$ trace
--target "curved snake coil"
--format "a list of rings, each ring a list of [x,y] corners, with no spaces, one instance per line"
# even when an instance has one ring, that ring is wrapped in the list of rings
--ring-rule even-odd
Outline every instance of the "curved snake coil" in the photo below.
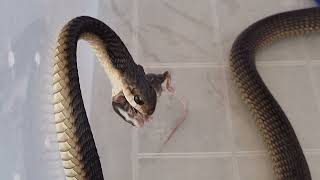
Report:
[[[263,19],[251,25],[240,34],[235,41],[232,47],[230,55],[230,64],[232,76],[239,90],[243,100],[248,106],[256,121],[256,123],[262,135],[272,160],[274,169],[277,179],[282,180],[311,180],[311,175],[304,154],[294,131],[287,117],[264,83],[256,69],[255,62],[255,54],[260,48],[273,42],[287,37],[300,35],[312,32],[316,32],[320,31],[320,8],[310,8],[308,9],[296,10],[277,14]]]
[[[113,97],[123,97],[118,103],[125,103],[125,107],[121,105],[120,110],[127,110],[134,113],[145,112],[149,115],[154,111],[156,100],[150,91],[145,92],[151,100],[147,103],[149,108],[130,108],[131,100],[126,101],[122,93],[118,88],[126,84],[118,84],[118,79],[125,75],[125,69],[129,69],[133,72],[127,78],[133,76],[137,78],[131,81],[137,83],[140,78],[149,80],[149,86],[140,85],[142,88],[149,88],[152,78],[145,76],[135,76],[142,67],[134,63],[129,53],[120,39],[109,27],[94,18],[86,17],[79,17],[70,21],[62,30],[59,37],[54,67],[54,110],[59,148],[67,179],[88,179],[92,180],[103,179],[103,175],[99,158],[82,99],[79,82],[76,59],[76,48],[78,39],[82,38],[89,41],[96,50],[100,61],[109,76],[113,85],[117,87],[113,91]],[[280,180],[311,180],[309,168],[299,142],[291,125],[285,114],[264,83],[257,71],[254,60],[256,51],[260,48],[277,40],[292,36],[320,30],[320,8],[311,8],[282,13],[271,16],[257,22],[250,26],[238,36],[232,47],[230,58],[230,64],[232,75],[242,96],[255,118],[272,159],[276,176]],[[157,88],[166,75],[162,75],[157,85],[152,85]],[[130,123],[137,125],[143,124],[143,120]],[[143,114],[136,118],[144,118]],[[122,112],[116,112],[121,116]]]
[[[76,50],[78,40],[81,39],[88,41],[95,51],[99,61],[108,76],[112,86],[112,105],[114,110],[122,119],[135,126],[142,127],[144,123],[148,121],[155,110],[157,99],[162,90],[162,84],[166,79],[169,88],[170,75],[167,71],[162,74],[145,74],[143,67],[134,62],[129,52],[122,41],[112,29],[99,20],[86,16],[82,16],[73,19],[66,24],[59,34],[58,43],[54,62],[53,83],[53,90],[54,112],[59,149],[62,160],[65,173],[68,179],[75,179],[79,180],[86,179],[103,179],[103,175],[99,158],[84,106],[80,88],[77,66]]]

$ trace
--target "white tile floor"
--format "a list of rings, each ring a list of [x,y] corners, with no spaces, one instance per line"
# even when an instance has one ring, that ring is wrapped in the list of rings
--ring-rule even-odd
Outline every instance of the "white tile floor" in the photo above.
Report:
[[[94,84],[91,119],[100,152],[105,175],[109,179],[130,179],[137,180],[152,179],[181,180],[190,179],[211,180],[274,179],[269,159],[266,155],[264,146],[253,121],[238,97],[229,77],[227,65],[228,52],[235,37],[247,26],[263,17],[282,11],[313,6],[313,1],[309,0],[264,1],[260,0],[205,0],[196,2],[192,0],[163,0],[159,1],[139,0],[134,1],[122,0],[106,0],[99,3],[99,17],[113,28],[127,44],[136,61],[146,66],[147,72],[161,72],[165,70],[171,71],[178,96],[187,98],[189,112],[186,120],[166,146],[162,145],[182,112],[182,107],[177,98],[167,93],[162,95],[153,120],[142,129],[132,129],[113,114],[110,104],[110,87],[99,64],[95,63]],[[320,130],[318,132],[320,112],[320,55],[318,49],[320,36],[310,35],[277,43],[258,54],[258,68],[267,84],[288,115],[307,155],[313,179],[320,179]]]
[[[161,72],[168,70],[172,72],[173,81],[179,98],[184,97],[188,102],[189,111],[185,121],[166,145],[163,144],[183,112],[183,107],[176,96],[166,93],[162,94],[153,120],[142,129],[133,128],[121,120],[113,111],[111,105],[111,88],[98,61],[94,61],[92,52],[85,43],[81,42],[78,55],[81,87],[101,159],[105,178],[111,180],[145,180],[149,179],[176,180],[198,179],[203,180],[269,180],[274,179],[270,162],[253,120],[240,100],[230,79],[227,63],[229,50],[234,39],[245,27],[262,18],[278,12],[300,8],[315,6],[313,0],[200,0],[90,0],[57,0],[53,1],[33,0],[26,1],[14,0],[1,0],[0,17],[2,25],[0,29],[0,85],[0,137],[0,179],[58,180],[64,177],[55,142],[55,133],[52,121],[51,87],[50,54],[54,45],[56,32],[70,18],[81,15],[88,15],[97,17],[114,29],[124,41],[136,61],[145,66],[147,72]],[[314,180],[320,179],[320,120],[320,70],[319,35],[310,35],[282,41],[264,49],[257,55],[258,69],[269,87],[289,117],[303,146]]]

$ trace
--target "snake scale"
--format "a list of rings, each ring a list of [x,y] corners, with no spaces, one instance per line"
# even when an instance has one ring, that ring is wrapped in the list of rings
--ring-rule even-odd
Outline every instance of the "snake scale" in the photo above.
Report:
[[[320,8],[309,8],[307,9],[297,10],[276,14],[263,19],[253,24],[243,31],[237,38],[233,44],[230,55],[230,64],[232,76],[239,90],[243,100],[248,106],[256,121],[257,126],[262,134],[264,141],[271,156],[276,177],[280,180],[311,180],[311,175],[303,152],[296,135],[287,117],[280,106],[265,85],[258,72],[255,65],[255,54],[259,48],[268,45],[272,42],[292,36],[300,35],[312,32],[316,32],[320,30]]]
[[[96,51],[97,56],[112,84],[112,105],[116,113],[126,121],[133,125],[141,127],[149,118],[154,111],[156,106],[157,95],[161,93],[161,85],[169,76],[168,72],[161,74],[145,74],[142,66],[135,64],[125,45],[112,29],[99,20],[84,15],[73,19],[66,24],[60,33],[54,62],[53,85],[54,112],[59,149],[67,179],[90,180],[103,179],[103,175],[101,165],[82,99],[77,68],[76,48],[78,39],[83,39],[89,42]],[[243,98],[256,120],[257,125],[263,137],[272,160],[275,174],[278,180],[311,180],[311,175],[304,154],[294,131],[287,117],[262,80],[255,66],[255,54],[258,49],[277,40],[320,30],[320,8],[310,8],[281,13],[267,17],[251,25],[238,36],[232,47],[230,55],[230,67],[233,78]]]
[[[76,179],[80,180],[85,179],[103,179],[103,175],[99,158],[92,133],[86,113],[81,93],[77,65],[76,49],[78,40],[81,39],[87,40],[96,51],[97,57],[109,78],[112,85],[112,106],[116,113],[127,122],[135,126],[139,127],[143,126],[144,122],[148,121],[156,106],[157,98],[161,92],[161,85],[165,80],[169,80],[170,73],[166,71],[162,74],[145,74],[143,67],[135,63],[126,47],[122,41],[112,29],[102,22],[91,17],[83,16],[72,19],[64,26],[59,35],[56,51],[53,70],[53,94],[54,112],[59,149],[62,160],[65,173],[68,179]]]

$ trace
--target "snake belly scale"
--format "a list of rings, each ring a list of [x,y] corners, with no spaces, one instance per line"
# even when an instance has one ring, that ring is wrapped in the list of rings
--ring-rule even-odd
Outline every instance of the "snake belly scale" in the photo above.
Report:
[[[303,35],[303,34],[320,31],[320,8],[310,8],[280,13],[265,18],[253,24],[243,31],[237,38],[233,44],[230,55],[230,67],[233,79],[244,101],[248,106],[256,121],[257,126],[261,133],[273,163],[273,169],[278,180],[311,180],[311,176],[307,162],[294,130],[287,117],[284,112],[264,83],[256,68],[255,61],[255,53],[262,47],[270,44],[275,41],[293,36]]]

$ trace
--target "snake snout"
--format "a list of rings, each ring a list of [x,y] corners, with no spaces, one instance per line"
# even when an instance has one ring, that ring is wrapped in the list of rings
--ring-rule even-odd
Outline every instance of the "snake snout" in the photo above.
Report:
[[[124,120],[130,124],[137,127],[143,127],[145,121],[146,123],[151,115],[145,114],[140,112],[132,106],[130,104],[126,99],[123,93],[121,92],[115,96],[113,96],[112,101],[112,105],[115,112]]]

